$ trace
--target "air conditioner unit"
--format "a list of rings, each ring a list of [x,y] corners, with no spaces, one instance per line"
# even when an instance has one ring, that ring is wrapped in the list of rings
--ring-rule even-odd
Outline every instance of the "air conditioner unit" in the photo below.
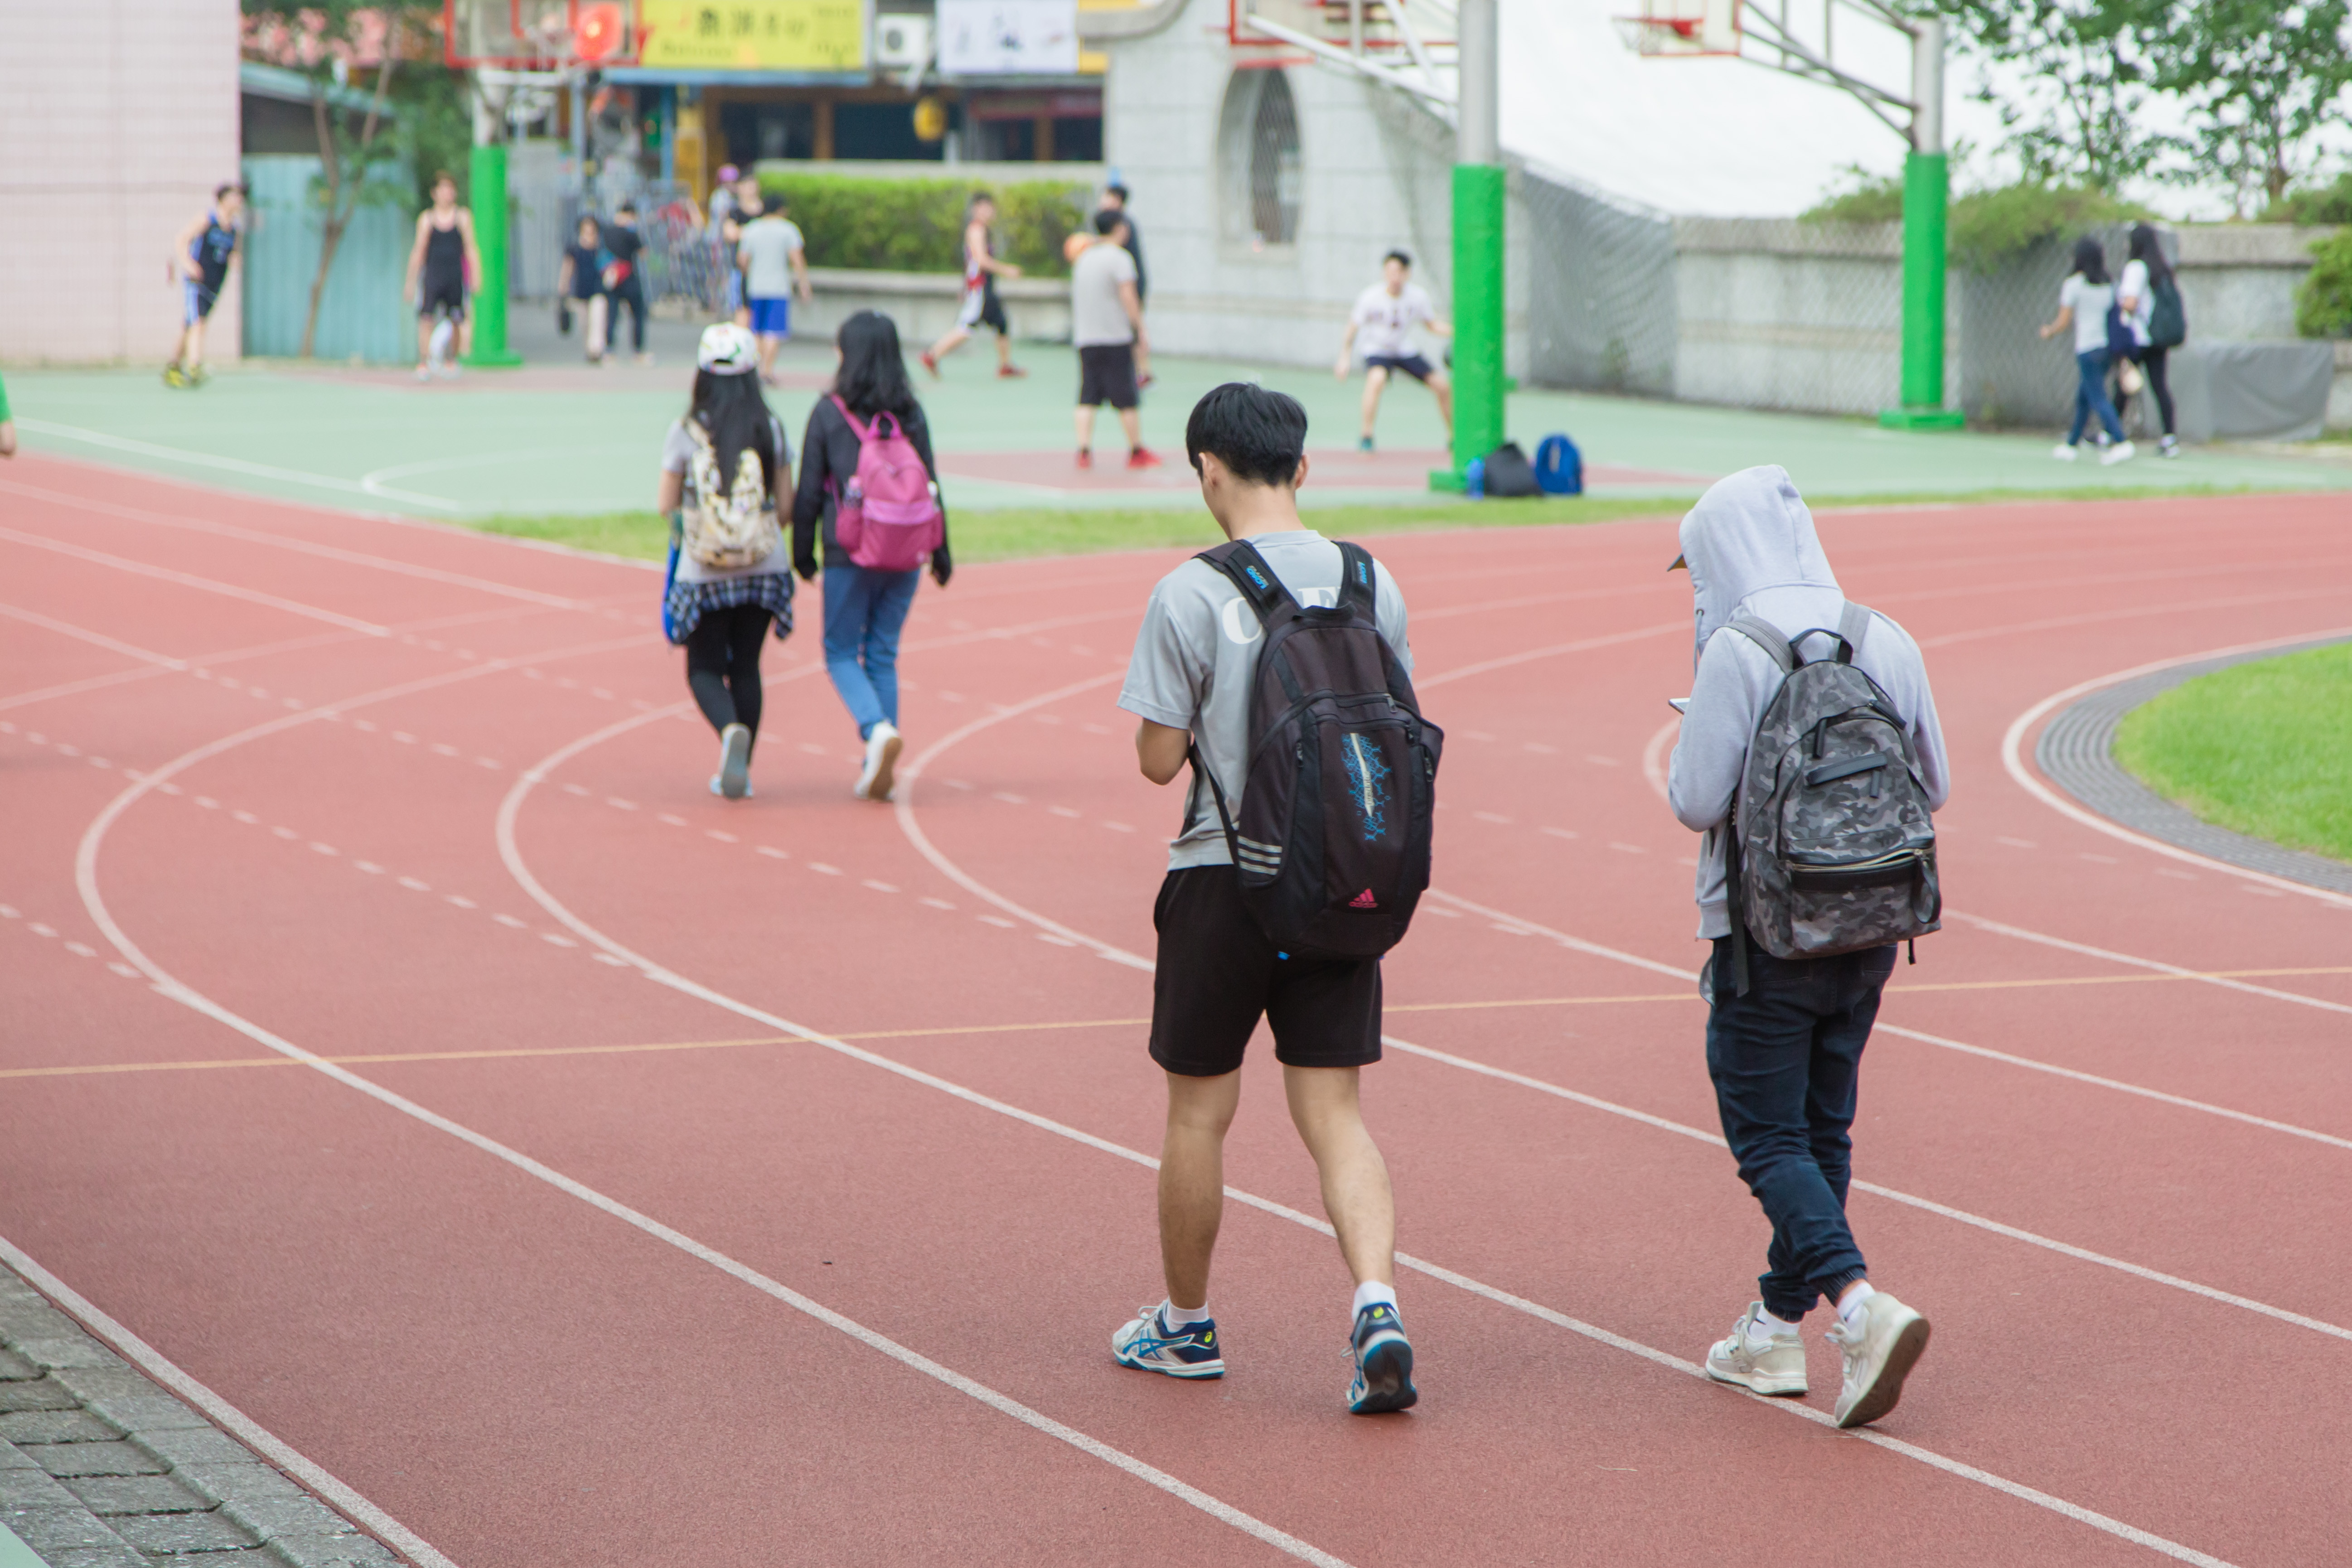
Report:
[[[929,63],[932,52],[932,17],[923,15],[885,13],[875,17],[876,64],[886,70],[919,68]]]

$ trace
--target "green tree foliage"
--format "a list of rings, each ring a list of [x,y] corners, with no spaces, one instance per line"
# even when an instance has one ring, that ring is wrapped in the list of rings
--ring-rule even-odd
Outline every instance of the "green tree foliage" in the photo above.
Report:
[[[2341,115],[2345,89],[2352,80],[2352,52],[2344,41],[2347,0],[2189,0],[2151,4],[2147,34],[2157,89],[2178,95],[2191,112],[2193,160],[2182,177],[2201,184],[2218,176],[2231,181],[2241,216],[2256,190],[2275,205],[2302,169],[2303,150],[2324,123]]]
[[[2080,184],[2053,184],[2030,178],[2011,185],[1969,193],[1953,203],[1948,226],[1949,252],[1954,263],[1978,274],[1990,274],[2034,245],[2055,236],[2080,234],[2100,226],[2151,216],[2142,206],[2115,198],[2100,189]]]
[[[2010,133],[2003,146],[2018,157],[2030,179],[2047,184],[2086,186],[2113,193],[2127,180],[2146,174],[2179,144],[2174,139],[2147,130],[2147,107],[2155,89],[2157,68],[2148,46],[2161,0],[1933,0],[1934,7],[1949,16],[1964,47],[1989,63],[2003,66],[2013,86],[1997,88],[1990,75],[1979,81],[1977,99],[1995,107]]]
[[[2352,338],[2352,228],[2347,228],[2313,246],[2315,261],[2296,292],[2296,321],[2299,333],[2313,338]]]
[[[1874,175],[1858,163],[1848,165],[1840,176],[1844,188],[1832,187],[1811,207],[1800,214],[1800,221],[1808,224],[1877,224],[1900,221],[1903,216],[1904,183],[1902,175]]]
[[[2309,225],[2352,225],[2352,172],[2346,172],[2327,184],[2309,184],[2289,191],[2267,205],[2262,215],[2262,221]]]
[[[961,272],[965,204],[975,189],[970,182],[952,179],[888,179],[830,175],[768,165],[757,171],[763,193],[787,198],[792,217],[805,236],[807,258],[812,266],[926,272]],[[1061,250],[1063,240],[1084,223],[1091,203],[1088,186],[1066,181],[1031,181],[993,187],[998,207],[996,229],[1003,256],[1032,277],[1064,277],[1069,270]]]

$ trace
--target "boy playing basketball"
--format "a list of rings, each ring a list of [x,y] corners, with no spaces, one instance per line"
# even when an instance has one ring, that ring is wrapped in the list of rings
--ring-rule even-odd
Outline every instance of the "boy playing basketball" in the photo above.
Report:
[[[969,340],[975,326],[989,325],[995,332],[1000,378],[1025,376],[1026,371],[1012,363],[1008,321],[995,287],[996,278],[1018,278],[1023,270],[1018,266],[996,258],[991,227],[997,210],[992,195],[977,192],[970,200],[962,242],[964,259],[964,289],[956,326],[919,357],[934,377],[940,376],[940,361]]]
[[[1334,370],[1336,379],[1345,380],[1360,332],[1366,368],[1366,384],[1362,399],[1360,448],[1366,453],[1373,450],[1375,421],[1382,393],[1392,373],[1407,374],[1429,387],[1451,437],[1451,382],[1446,371],[1431,363],[1414,346],[1410,333],[1417,324],[1444,338],[1453,335],[1450,325],[1437,319],[1427,291],[1410,281],[1412,261],[1406,251],[1393,250],[1383,259],[1381,282],[1367,287],[1354,306]]]
[[[163,375],[165,384],[175,387],[195,387],[208,378],[203,365],[205,324],[224,289],[238,247],[245,187],[229,182],[217,187],[212,209],[180,232],[170,264],[171,276],[183,285],[183,325],[173,356]]]

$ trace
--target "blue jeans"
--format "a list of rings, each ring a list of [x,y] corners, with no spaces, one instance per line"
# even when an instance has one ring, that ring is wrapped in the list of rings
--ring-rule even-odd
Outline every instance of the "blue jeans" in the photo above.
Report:
[[[2110,362],[2109,353],[2103,348],[2077,353],[2078,386],[2073,420],[2065,443],[2070,447],[2080,444],[2089,416],[2095,412],[2112,440],[2121,443],[2125,438],[2121,421],[2105,386]]]
[[[900,634],[917,592],[920,569],[899,572],[875,571],[846,563],[824,567],[822,580],[824,605],[823,645],[830,679],[858,727],[861,741],[868,736],[877,723],[887,721],[896,725],[898,710],[896,662]]]
[[[1843,1213],[1851,1169],[1850,1128],[1856,1111],[1859,1064],[1896,950],[1891,946],[1819,960],[1780,960],[1749,944],[1750,990],[1743,996],[1730,994],[1731,942],[1717,938],[1710,971],[1715,995],[1706,1031],[1707,1063],[1726,1137],[1744,1179],[1773,1225],[1766,1273],[1759,1278],[1765,1310],[1793,1321],[1866,1269]]]

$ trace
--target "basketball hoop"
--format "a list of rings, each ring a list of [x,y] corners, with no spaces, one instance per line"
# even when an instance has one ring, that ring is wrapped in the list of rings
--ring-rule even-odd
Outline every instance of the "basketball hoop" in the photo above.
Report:
[[[1643,0],[1641,15],[1613,16],[1612,23],[1625,45],[1641,55],[1654,57],[1738,56],[1740,52],[1739,0]]]
[[[633,62],[635,56],[635,6],[616,0],[444,0],[443,47],[445,63],[455,68],[479,68],[515,72],[546,73]]]

